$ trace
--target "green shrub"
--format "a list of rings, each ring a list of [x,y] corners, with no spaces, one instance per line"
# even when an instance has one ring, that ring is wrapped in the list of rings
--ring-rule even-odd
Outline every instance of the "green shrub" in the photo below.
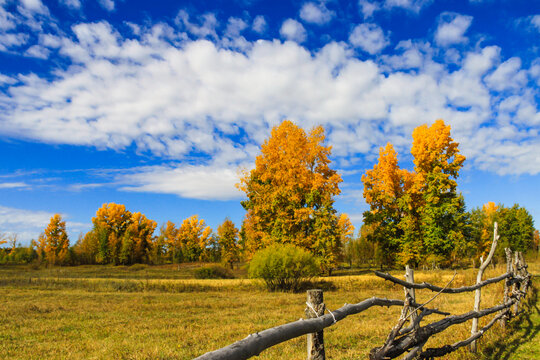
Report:
[[[318,274],[319,270],[316,258],[309,252],[301,248],[288,244],[275,244],[254,254],[254,256],[249,265],[248,273],[250,278],[259,278],[264,280],[269,290],[280,290],[285,291],[290,290],[295,291],[299,290],[302,284]]]
[[[234,278],[232,272],[228,269],[219,265],[210,265],[199,268],[194,271],[194,274],[197,279],[229,279]]]

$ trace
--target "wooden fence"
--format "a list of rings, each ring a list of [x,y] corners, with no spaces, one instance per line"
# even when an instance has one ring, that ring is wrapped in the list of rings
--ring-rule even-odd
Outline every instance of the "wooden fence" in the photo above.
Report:
[[[480,337],[497,322],[504,328],[508,320],[519,313],[519,304],[526,295],[532,279],[521,253],[505,249],[507,272],[499,276],[482,281],[483,272],[491,261],[498,243],[497,226],[495,222],[494,238],[490,252],[485,261],[481,258],[476,284],[455,288],[450,287],[453,279],[443,288],[429,283],[415,283],[413,270],[407,266],[405,280],[401,280],[386,273],[375,271],[377,276],[404,287],[405,300],[387,299],[373,297],[356,304],[348,304],[332,312],[325,308],[322,290],[308,290],[305,314],[305,318],[249,335],[244,339],[225,347],[200,356],[195,360],[239,360],[258,355],[265,349],[294,338],[307,335],[307,360],[325,360],[325,355],[323,330],[350,315],[359,313],[373,306],[403,306],[397,325],[393,327],[382,346],[372,349],[369,356],[370,360],[394,359],[403,355],[402,360],[417,359],[430,359],[443,356],[469,344],[471,352],[476,352],[477,348],[476,340]],[[453,315],[426,306],[442,293],[452,294],[475,291],[474,309],[466,314]],[[430,337],[445,330],[453,325],[463,323],[472,319],[471,336],[464,340],[437,348],[423,348]],[[480,310],[481,288],[504,280],[504,297],[500,305]],[[427,289],[435,292],[434,297],[422,304],[416,304],[415,289]],[[425,317],[432,314],[439,314],[447,316],[441,320],[423,326],[419,325]],[[486,326],[478,331],[478,318],[497,313]]]

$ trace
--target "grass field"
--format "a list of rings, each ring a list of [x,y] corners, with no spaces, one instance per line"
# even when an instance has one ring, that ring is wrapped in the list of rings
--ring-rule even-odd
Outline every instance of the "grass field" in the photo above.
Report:
[[[130,267],[92,266],[40,269],[24,266],[0,266],[0,358],[13,359],[189,359],[239,340],[251,333],[301,318],[305,307],[305,294],[269,293],[258,282],[245,279],[219,280],[192,280],[194,265],[152,267],[135,265]],[[328,359],[365,359],[371,348],[381,345],[399,316],[400,307],[388,308],[374,308],[348,318],[324,331]],[[505,335],[496,324],[480,342],[480,353],[474,356],[463,349],[445,358],[452,359],[540,359],[540,316],[537,297],[531,296],[530,312],[521,316]],[[403,299],[403,290],[370,274],[324,278],[325,302],[329,309],[339,308],[345,303],[354,303],[373,296]],[[259,359],[305,359],[305,336],[262,352]],[[474,293],[438,296],[432,304],[442,310],[457,314],[472,310]],[[429,341],[427,348],[455,342],[470,336],[469,322],[451,328]],[[417,271],[415,280],[444,285],[453,277],[453,270],[439,271]],[[484,287],[482,307],[493,306],[502,299],[502,283]],[[474,283],[476,270],[459,270],[452,287]],[[433,295],[428,291],[418,291],[419,301],[425,301]],[[533,274],[540,275],[540,264],[537,260],[529,269]],[[486,277],[502,274],[503,268],[487,270]],[[429,316],[428,321],[438,320],[439,316]],[[490,320],[483,318],[480,326]],[[403,271],[393,273],[401,277]],[[236,276],[243,276],[239,269]]]

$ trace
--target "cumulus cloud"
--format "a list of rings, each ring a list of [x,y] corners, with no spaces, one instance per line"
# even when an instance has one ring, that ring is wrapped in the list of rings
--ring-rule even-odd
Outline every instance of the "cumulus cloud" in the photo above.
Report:
[[[369,1],[367,0],[359,0],[358,4],[361,12],[365,20],[366,19],[372,17],[375,12],[380,9],[380,5],[378,3]]]
[[[82,4],[80,0],[60,0],[61,3],[68,7],[72,9],[80,9]]]
[[[370,54],[376,54],[386,47],[389,43],[381,28],[375,24],[367,23],[362,24],[358,25],[354,28],[349,37],[349,41],[353,46],[358,47]]]
[[[434,0],[384,0],[384,7],[389,9],[396,8],[400,8],[408,10],[413,12],[418,13],[425,7],[431,4]]]
[[[267,23],[264,16],[260,15],[259,15],[255,17],[252,24],[252,29],[257,33],[262,34],[266,31],[267,27]]]
[[[306,2],[302,7],[300,11],[300,18],[306,22],[321,25],[330,22],[336,13],[327,9],[324,3]]]
[[[116,178],[117,182],[122,185],[119,190],[125,191],[158,193],[177,195],[184,198],[188,198],[206,200],[227,200],[240,199],[244,196],[234,185],[239,182],[238,168],[212,165],[214,166],[201,165],[203,166],[181,166],[177,167],[159,166],[139,168],[130,173],[121,175]]]
[[[283,23],[280,29],[280,34],[283,38],[300,43],[304,42],[306,40],[307,34],[305,29],[302,24],[297,21],[293,19],[286,19]]]
[[[381,1],[359,0],[358,4],[361,12],[365,20],[366,19],[372,17],[375,12],[384,9],[390,11],[396,8],[406,10],[413,13],[418,14],[425,7],[431,4],[434,0],[387,0]]]
[[[435,34],[435,40],[438,45],[447,47],[454,44],[465,43],[469,40],[464,35],[467,30],[472,23],[473,17],[470,16],[452,13],[443,13],[440,18],[438,27]]]
[[[115,4],[113,0],[98,0],[99,5],[104,9],[110,12],[111,10],[112,12],[115,8]]]
[[[41,1],[42,0],[22,0],[20,1],[19,12],[23,12],[27,11],[31,13],[43,14],[44,15],[49,14],[49,10],[48,9]]]
[[[180,10],[177,15],[175,19],[175,23],[183,30],[184,29],[190,34],[200,38],[211,38],[216,39],[217,37],[216,29],[219,24],[216,16],[212,13],[207,13],[202,15],[198,17],[196,22],[192,22],[188,13],[184,10]]]
[[[535,27],[537,31],[539,31],[540,33],[540,15],[535,15],[530,18],[531,25]]]
[[[0,77],[5,90],[0,93],[0,132],[1,136],[50,143],[81,145],[120,150],[134,146],[140,152],[151,154],[180,164],[133,171],[119,178],[122,188],[131,191],[169,192],[184,196],[232,198],[231,192],[213,181],[221,177],[231,190],[232,174],[238,165],[252,161],[272,126],[287,117],[305,128],[320,124],[325,127],[336,160],[376,154],[378,147],[391,140],[401,152],[409,149],[411,131],[418,125],[441,118],[452,125],[453,133],[471,163],[480,168],[489,167],[501,156],[498,149],[524,146],[520,152],[504,154],[504,160],[494,171],[502,173],[539,173],[538,142],[534,136],[538,129],[538,106],[534,91],[524,79],[537,82],[539,70],[533,65],[525,71],[512,60],[502,60],[500,48],[493,46],[463,52],[451,69],[434,56],[438,49],[427,43],[412,41],[400,42],[396,53],[365,60],[358,59],[350,45],[342,42],[332,42],[313,52],[294,42],[275,40],[258,40],[241,49],[224,46],[224,37],[209,41],[215,35],[217,20],[211,14],[193,19],[181,12],[177,20],[182,32],[160,24],[150,27],[141,26],[136,37],[126,39],[107,22],[78,24],[73,29],[74,37],[43,37],[43,43],[47,43],[73,64],[65,69],[55,69],[54,77],[40,77],[34,74]],[[350,41],[369,53],[378,54],[388,43],[380,28],[363,23],[357,39]],[[229,33],[240,38],[246,21],[233,20]],[[502,123],[505,130],[494,137],[486,130],[495,129]],[[185,179],[179,188],[163,178]],[[194,179],[204,176],[209,180],[195,188]],[[197,156],[199,166],[192,166],[193,156]],[[481,141],[479,134],[491,137]],[[214,186],[226,195],[216,194]]]
[[[527,78],[526,71],[521,69],[521,61],[519,58],[513,57],[499,65],[495,71],[485,78],[485,80],[489,87],[498,91],[503,91],[509,89],[513,89],[517,90],[526,84],[528,80]]]

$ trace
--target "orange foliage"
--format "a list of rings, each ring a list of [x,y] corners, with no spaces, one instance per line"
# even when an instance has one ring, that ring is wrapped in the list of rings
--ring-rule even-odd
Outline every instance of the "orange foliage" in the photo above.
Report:
[[[246,193],[248,200],[242,203],[247,212],[243,228],[244,244],[251,252],[274,242],[291,243],[304,248],[314,250],[316,241],[324,241],[315,236],[316,228],[328,223],[337,221],[333,207],[333,197],[341,193],[338,186],[342,181],[341,176],[329,167],[330,162],[329,158],[331,147],[322,145],[325,139],[323,127],[319,126],[312,129],[308,134],[301,128],[287,120],[272,129],[270,138],[265,141],[261,147],[261,154],[257,156],[254,169],[249,172],[244,172],[237,187]],[[322,216],[333,217],[332,221],[323,220]]]
[[[39,245],[38,250],[43,253],[47,261],[50,265],[63,264],[67,259],[69,248],[69,240],[66,231],[65,221],[62,221],[61,214],[55,214],[50,220],[49,224],[45,229],[43,234],[39,238]]]

